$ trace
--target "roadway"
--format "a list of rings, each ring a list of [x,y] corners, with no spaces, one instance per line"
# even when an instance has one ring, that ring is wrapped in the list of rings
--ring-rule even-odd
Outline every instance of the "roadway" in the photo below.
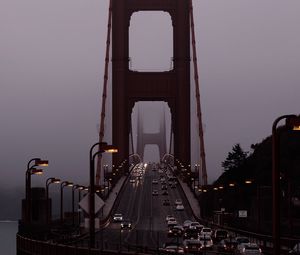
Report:
[[[124,191],[121,195],[121,200],[114,213],[121,213],[124,219],[129,219],[132,223],[132,230],[125,229],[121,231],[120,222],[112,222],[97,234],[96,239],[101,240],[103,236],[103,243],[99,244],[104,246],[104,248],[111,249],[128,249],[128,246],[146,247],[150,249],[157,249],[167,242],[176,242],[181,240],[176,240],[167,237],[167,232],[166,215],[172,215],[176,218],[178,223],[182,225],[185,220],[194,220],[193,215],[187,201],[179,188],[172,188],[168,185],[166,172],[161,173],[158,169],[154,170],[152,165],[145,166],[141,165],[133,170],[130,175],[125,184]],[[160,176],[166,177],[166,182],[168,195],[162,195]],[[176,199],[181,199],[184,206],[184,211],[176,211],[174,203]],[[170,206],[162,205],[165,199],[170,199]],[[154,189],[158,191],[158,195],[154,196],[152,192]],[[153,179],[158,179],[158,184],[152,184]]]

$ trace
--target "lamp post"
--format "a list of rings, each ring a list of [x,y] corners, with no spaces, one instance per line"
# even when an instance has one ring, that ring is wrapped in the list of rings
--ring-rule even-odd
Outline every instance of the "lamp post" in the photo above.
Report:
[[[272,214],[273,220],[272,218],[273,224],[272,228],[273,246],[273,255],[280,255],[280,181],[279,158],[279,135],[277,131],[277,126],[280,121],[284,119],[286,120],[286,127],[293,130],[300,130],[300,116],[294,115],[284,115],[279,117],[273,122],[272,129],[272,201]]]
[[[110,153],[114,153],[119,152],[117,148],[111,145],[107,145],[107,143],[103,142],[98,142],[93,145],[90,149],[89,155],[90,163],[90,182],[89,203],[89,229],[90,241],[89,245],[91,249],[95,247],[95,171],[94,167],[95,161],[95,156],[100,155],[105,152]],[[93,153],[93,149],[97,146],[99,146],[99,148],[97,152]]]
[[[88,189],[87,187],[83,186],[82,185],[80,189],[79,187],[78,198],[78,202],[82,201],[81,200],[81,192],[83,191],[87,191]],[[80,207],[78,204],[78,225],[80,228],[81,217],[81,213],[79,209],[80,209]]]
[[[68,181],[64,181],[61,183],[60,190],[60,220],[62,225],[63,223],[63,188],[67,186],[72,187],[73,185],[73,183]]]
[[[51,214],[49,208],[49,201],[48,203],[49,195],[49,185],[55,183],[60,183],[60,179],[52,177],[46,180],[46,199],[47,203],[46,208],[47,219],[46,217],[47,223],[51,222]]]
[[[72,225],[74,228],[75,224],[75,211],[74,198],[74,194],[76,189],[79,189],[80,190],[84,188],[83,186],[79,185],[73,185],[72,188]]]
[[[41,169],[37,169],[34,167],[39,166],[48,166],[48,161],[46,160],[42,160],[39,158],[31,158],[27,164],[27,167],[25,175],[25,191],[26,211],[26,219],[29,224],[31,221],[31,175],[35,174],[38,175],[43,173],[43,170]],[[35,164],[31,165],[33,161],[34,163]]]

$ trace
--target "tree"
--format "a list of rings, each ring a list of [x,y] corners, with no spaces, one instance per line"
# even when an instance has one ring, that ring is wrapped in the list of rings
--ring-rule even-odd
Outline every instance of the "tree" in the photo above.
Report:
[[[247,159],[248,153],[244,151],[243,150],[240,145],[239,142],[232,147],[232,151],[228,153],[228,155],[226,159],[222,163],[223,170],[226,172],[229,171],[233,170],[238,168],[244,164],[246,159]]]

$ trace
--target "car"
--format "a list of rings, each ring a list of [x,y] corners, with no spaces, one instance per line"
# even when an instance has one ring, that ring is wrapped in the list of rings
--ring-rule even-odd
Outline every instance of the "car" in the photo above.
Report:
[[[259,247],[256,243],[250,243],[248,244],[244,244],[242,249],[240,250],[240,254],[245,255],[261,255],[262,253],[261,249]]]
[[[166,218],[166,222],[168,222],[170,220],[176,220],[174,216],[172,215],[167,215]]]
[[[199,240],[201,244],[201,248],[202,250],[205,249],[212,249],[213,247],[213,241],[211,237],[212,236],[206,235],[200,235],[199,238]]]
[[[173,182],[170,186],[172,190],[173,189],[176,188],[176,184],[174,183]]]
[[[198,239],[199,235],[199,231],[195,228],[187,228],[187,230],[186,228],[183,236],[183,239]]]
[[[158,196],[158,191],[157,190],[153,190],[152,193],[153,196]]]
[[[237,247],[237,253],[241,253],[242,249],[243,249],[245,244],[250,244],[250,240],[246,237],[239,236],[235,238],[238,244]]]
[[[121,225],[121,229],[131,229],[132,228],[132,224],[131,221],[127,220],[123,220],[125,221],[122,221],[120,225]]]
[[[176,210],[179,211],[183,211],[184,210],[184,206],[182,204],[178,204],[177,206],[176,204]]]
[[[182,204],[182,200],[180,199],[176,199],[175,201],[175,205],[177,205]]]
[[[300,243],[298,243],[294,245],[293,249],[288,252],[289,255],[300,255]]]
[[[152,184],[158,184],[158,180],[157,179],[153,179],[152,182]]]
[[[214,242],[218,242],[229,237],[228,231],[226,230],[221,229],[217,229],[214,231],[213,238],[216,241]],[[237,242],[236,239],[235,241]]]
[[[165,245],[164,248],[160,248],[159,251],[160,253],[165,254],[182,254],[184,253],[184,249],[180,246],[176,244],[171,244],[169,245]]]
[[[163,205],[168,206],[170,205],[170,200],[169,199],[165,199],[164,201],[163,199]]]
[[[203,227],[200,234],[202,235],[211,236],[212,234],[212,229],[207,227]]]
[[[193,222],[189,220],[185,220],[183,224],[184,229],[185,229],[189,228],[191,223]]]
[[[197,254],[201,249],[201,245],[202,247],[200,240],[196,239],[187,239],[183,241],[183,246],[185,253],[195,253]]]
[[[167,186],[166,185],[162,185],[161,188],[161,190],[167,190]]]
[[[116,222],[121,222],[123,219],[123,217],[121,213],[117,213],[113,215],[113,221]]]
[[[198,222],[190,222],[190,223],[189,227],[192,228],[197,228],[200,232],[204,226],[202,225]]]
[[[183,235],[184,231],[183,227],[179,225],[175,225],[171,227],[170,227],[168,231],[168,237],[179,237]]]
[[[167,190],[163,190],[165,191],[162,191],[162,195],[168,195],[168,191]]]
[[[172,219],[168,221],[167,224],[168,228],[171,228],[179,224],[178,223],[175,219],[174,219]]]
[[[238,243],[237,242],[235,238],[227,238],[222,240],[218,243],[217,248],[217,250],[220,252],[228,252],[232,253],[236,251]]]
[[[130,179],[130,183],[135,183],[135,179]]]

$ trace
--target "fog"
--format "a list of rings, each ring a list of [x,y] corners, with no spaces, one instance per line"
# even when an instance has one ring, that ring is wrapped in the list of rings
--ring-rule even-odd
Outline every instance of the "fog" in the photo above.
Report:
[[[52,176],[86,185],[88,178],[88,152],[91,145],[98,140],[98,129],[99,125],[107,24],[108,0],[50,0],[0,0],[0,116],[1,122],[0,145],[1,178],[0,183],[6,190],[24,186],[26,164],[31,157],[40,157],[49,159],[50,164],[43,177],[33,177],[33,185],[45,185],[46,178]],[[243,0],[194,0],[194,10],[200,80],[201,104],[203,117],[208,177],[210,183],[222,173],[221,163],[235,143],[240,143],[245,150],[250,150],[250,145],[259,142],[271,133],[272,122],[278,116],[288,113],[299,113],[300,75],[300,37],[299,30],[300,18],[299,14],[300,4],[299,0]],[[151,24],[139,22],[135,25],[136,33],[140,30],[146,32]],[[158,33],[166,29],[168,22],[164,16],[159,22]],[[147,43],[157,45],[159,37],[147,37]],[[169,52],[170,43],[162,45],[162,52]],[[138,49],[142,39],[132,42],[132,47]],[[149,62],[154,53],[148,50],[145,57]],[[191,127],[197,129],[197,123],[195,119]],[[195,108],[191,107],[192,114],[195,114]],[[161,32],[161,36],[165,35],[170,34]],[[171,62],[167,58],[166,65]]]

